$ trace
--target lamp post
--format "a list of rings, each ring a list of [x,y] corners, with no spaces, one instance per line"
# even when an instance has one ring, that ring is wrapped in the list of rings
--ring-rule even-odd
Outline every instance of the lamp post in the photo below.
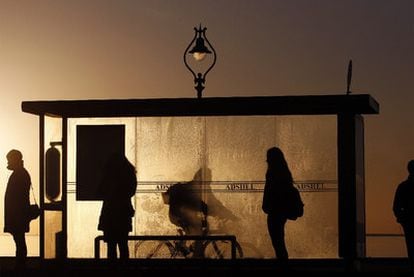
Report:
[[[192,40],[187,47],[184,53],[184,63],[187,68],[192,74],[194,78],[195,88],[197,92],[197,98],[202,98],[202,93],[208,72],[212,69],[216,62],[216,53],[213,47],[208,40],[205,34],[207,27],[202,28],[200,24],[198,28],[194,27],[195,34]],[[187,60],[188,54],[191,54],[196,62],[196,63],[200,63],[204,62],[207,55],[213,54],[212,61],[211,63],[204,72],[205,73],[199,72],[196,74],[194,70],[190,66]],[[205,45],[205,41],[210,48],[210,49]],[[189,49],[192,47],[191,51]]]

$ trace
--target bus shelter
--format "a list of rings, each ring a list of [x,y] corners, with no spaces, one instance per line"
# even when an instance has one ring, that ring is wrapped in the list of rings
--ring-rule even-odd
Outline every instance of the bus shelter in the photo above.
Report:
[[[112,151],[122,151],[137,168],[138,187],[134,200],[135,213],[132,236],[176,235],[176,226],[169,221],[168,206],[163,201],[163,194],[172,184],[192,181],[200,185],[203,199],[214,213],[209,223],[222,234],[236,237],[244,252],[244,257],[270,258],[274,256],[267,230],[265,216],[261,209],[261,204],[266,166],[265,158],[267,148],[279,146],[285,155],[305,204],[305,216],[287,224],[287,244],[291,258],[356,258],[365,256],[364,114],[379,114],[379,104],[368,94],[324,95],[243,97],[138,99],[35,101],[22,101],[22,111],[39,116],[39,184],[41,213],[40,220],[40,255],[41,259],[94,257],[94,238],[102,234],[96,229],[101,202],[96,192],[99,174],[104,158]],[[132,257],[140,258],[141,253],[136,253],[131,245]]]

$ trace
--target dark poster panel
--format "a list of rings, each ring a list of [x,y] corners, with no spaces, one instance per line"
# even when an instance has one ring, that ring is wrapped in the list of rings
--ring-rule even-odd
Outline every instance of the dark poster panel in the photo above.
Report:
[[[114,153],[125,153],[125,125],[77,125],[76,172],[76,200],[101,200],[102,198],[98,193],[98,188],[104,168],[104,166],[110,155]]]

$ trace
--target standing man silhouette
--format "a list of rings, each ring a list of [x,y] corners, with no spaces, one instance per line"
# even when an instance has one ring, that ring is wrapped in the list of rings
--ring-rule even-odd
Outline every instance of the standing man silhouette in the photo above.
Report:
[[[282,151],[278,147],[273,147],[267,150],[267,160],[268,166],[266,174],[266,179],[263,198],[262,209],[267,215],[267,220],[268,230],[272,243],[277,259],[281,261],[283,266],[288,261],[288,253],[285,242],[285,225],[287,221],[287,209],[286,196],[294,182],[289,168]]]
[[[31,180],[30,176],[23,164],[23,157],[21,152],[13,149],[6,156],[8,164],[7,165],[7,169],[13,171],[8,180],[5,194],[4,219],[4,232],[10,233],[13,237],[16,248],[16,269],[24,268],[25,266],[27,254],[27,248],[25,238],[25,233],[29,231],[30,220],[28,218],[28,213],[30,204],[29,191],[30,193]]]
[[[393,205],[393,211],[398,223],[400,223],[404,230],[407,252],[412,265],[414,265],[414,160],[409,160],[407,167],[409,174],[407,179],[398,185],[395,195]]]

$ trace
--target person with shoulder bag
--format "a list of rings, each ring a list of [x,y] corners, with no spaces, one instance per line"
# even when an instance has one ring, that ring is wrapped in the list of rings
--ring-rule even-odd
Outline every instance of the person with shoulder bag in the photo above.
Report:
[[[27,255],[27,249],[25,237],[25,233],[29,232],[30,228],[29,229],[30,220],[28,220],[28,213],[30,205],[30,201],[29,192],[31,184],[31,179],[28,171],[24,168],[23,161],[23,157],[20,151],[14,149],[9,151],[6,157],[7,159],[7,169],[13,171],[8,180],[5,194],[4,209],[4,232],[10,233],[13,237],[16,247],[16,268],[21,269],[25,267]]]
[[[276,257],[280,261],[282,265],[287,265],[288,257],[289,257],[285,242],[285,225],[288,219],[295,219],[303,214],[303,204],[298,193],[295,197],[299,196],[300,203],[299,211],[293,210],[291,206],[293,197],[296,189],[293,185],[293,180],[292,175],[282,151],[278,147],[273,147],[267,150],[267,160],[268,167],[266,173],[266,178],[262,205],[262,209],[267,215],[267,222],[268,230],[275,253]]]

